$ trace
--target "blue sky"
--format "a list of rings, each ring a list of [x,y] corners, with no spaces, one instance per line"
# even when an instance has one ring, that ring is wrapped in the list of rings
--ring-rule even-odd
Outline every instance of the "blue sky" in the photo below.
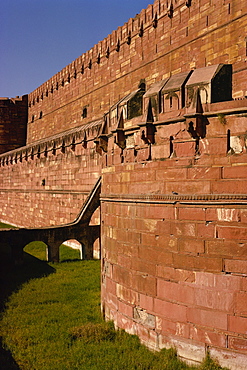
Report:
[[[151,0],[25,0],[0,0],[0,97],[13,97],[31,92],[59,71],[112,32],[154,1]]]

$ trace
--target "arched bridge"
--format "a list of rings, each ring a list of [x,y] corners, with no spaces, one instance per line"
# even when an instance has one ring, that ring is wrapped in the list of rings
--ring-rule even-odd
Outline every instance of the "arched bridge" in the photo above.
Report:
[[[76,219],[72,223],[56,226],[37,228],[0,229],[0,242],[1,246],[11,247],[12,260],[16,263],[21,263],[23,259],[23,248],[29,243],[33,241],[42,241],[48,246],[48,261],[53,262],[59,262],[59,246],[65,241],[71,239],[75,239],[82,244],[82,254],[84,259],[93,259],[93,245],[100,235],[100,225],[91,225],[89,224],[94,211],[100,206],[101,176],[97,181],[83,205]]]

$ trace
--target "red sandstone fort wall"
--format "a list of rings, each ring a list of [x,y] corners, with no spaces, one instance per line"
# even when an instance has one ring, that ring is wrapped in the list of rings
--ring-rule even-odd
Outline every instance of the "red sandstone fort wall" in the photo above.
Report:
[[[219,63],[233,64],[233,96],[237,98],[246,96],[246,18],[247,6],[246,1],[204,0],[190,2],[183,0],[169,2],[156,0],[153,5],[150,5],[137,16],[130,20],[73,62],[29,95],[28,143],[32,142],[97,119],[123,96],[137,88],[141,78],[145,79],[148,86],[173,74]],[[87,110],[87,117],[83,118],[82,113],[85,106]],[[166,4],[173,4],[173,9]]]
[[[60,147],[55,152],[51,147],[47,153],[44,151],[37,155],[24,152],[21,158],[21,153],[16,157],[10,158],[8,163],[2,165],[0,173],[0,198],[1,220],[17,226],[28,227],[38,227],[64,224],[75,220],[86,198],[101,173],[100,157],[90,141],[86,149],[82,145],[68,146],[62,154]]]
[[[119,150],[115,145],[112,160],[103,170],[101,202],[102,246],[102,308],[107,319],[113,320],[117,326],[139,336],[150,348],[159,349],[166,347],[175,346],[182,358],[200,362],[204,357],[207,350],[224,365],[232,369],[246,369],[247,351],[247,313],[246,309],[247,295],[246,275],[247,271],[247,219],[246,186],[247,160],[245,136],[246,128],[246,117],[228,116],[226,125],[222,123],[221,116],[216,116],[209,119],[206,137],[200,140],[201,153],[195,156],[195,143],[185,136],[176,142],[176,157],[170,156],[163,137],[181,135],[186,125],[179,122],[156,126],[157,130],[154,144],[151,149],[151,160],[145,161],[150,155],[149,149],[145,145],[139,146],[138,133],[135,134],[135,146],[124,149],[125,163],[120,163],[117,154]],[[240,145],[236,152],[231,148],[227,155],[227,140],[229,128],[232,133],[232,147],[236,144],[236,137]],[[108,145],[113,148],[109,141]]]
[[[247,75],[246,62],[247,1],[202,0],[196,1],[173,1],[167,5],[167,1],[157,1],[59,73],[29,95],[28,146],[0,155],[1,208],[3,220],[23,226],[41,226],[73,221],[97,177],[102,174],[101,213],[102,278],[102,309],[106,318],[114,320],[116,325],[138,335],[145,344],[156,349],[176,345],[180,357],[198,362],[202,360],[207,350],[225,366],[237,370],[246,370],[247,352],[247,285],[246,281],[247,269],[247,199],[246,88]],[[208,75],[208,69],[200,72],[202,77],[192,95],[189,87],[184,90],[185,105],[174,106],[173,96],[181,103],[181,91],[163,91],[163,110],[157,113],[150,87],[154,83],[190,70],[219,63],[232,64],[232,98],[203,102],[205,91],[214,90],[213,78],[205,82],[203,78]],[[142,97],[143,107],[142,113],[130,119],[120,113],[124,96],[137,89],[141,79],[145,79],[148,92]],[[222,84],[220,94],[230,86]],[[125,38],[131,31],[131,42]],[[83,75],[80,69],[84,63]],[[87,113],[82,117],[83,108]],[[110,54],[106,56],[108,45]]]

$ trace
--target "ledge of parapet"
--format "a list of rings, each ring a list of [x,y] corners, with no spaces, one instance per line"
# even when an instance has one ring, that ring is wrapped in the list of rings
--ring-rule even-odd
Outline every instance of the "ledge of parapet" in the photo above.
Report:
[[[114,202],[141,203],[166,203],[173,204],[177,203],[189,205],[190,204],[199,204],[197,205],[206,204],[214,204],[223,205],[227,204],[230,205],[243,204],[247,205],[247,194],[206,194],[194,195],[181,194],[176,195],[164,194],[101,194],[100,199],[102,201]]]
[[[82,132],[89,131],[90,129],[98,127],[102,125],[103,121],[103,119],[99,119],[99,120],[89,122],[86,124],[81,125],[70,129],[51,136],[46,138],[47,139],[42,139],[34,142],[30,144],[31,146],[38,145],[44,142],[48,142],[63,138],[68,137],[71,135],[76,135],[76,134],[80,135]]]
[[[224,109],[215,111],[211,111],[199,113],[190,113],[184,114],[184,117],[187,118],[191,118],[200,116],[210,117],[222,115],[224,116],[227,115],[239,115],[244,114],[245,117],[247,113],[247,107],[242,107],[244,108],[236,108]]]
[[[247,113],[247,107],[243,108],[237,108],[227,109],[216,111],[204,112],[202,115],[209,117],[211,116],[224,115],[231,115],[235,114],[238,115],[242,113]]]
[[[185,115],[181,117],[168,118],[168,119],[159,120],[152,123],[156,126],[161,125],[168,125],[173,123],[182,122],[186,121]]]
[[[73,147],[79,144],[86,144],[86,142],[93,141],[100,135],[101,129],[104,122],[103,116],[102,118],[79,126],[31,143],[25,146],[0,154],[0,166],[15,163],[36,155],[38,156],[42,153],[59,150],[63,150],[67,147]],[[157,126],[167,125],[179,122],[185,122],[187,118],[197,117],[199,115],[203,115],[207,117],[214,116],[234,115],[235,114],[239,116],[247,114],[247,100],[245,97],[244,99],[234,100],[216,103],[207,104],[203,104],[203,113],[198,113],[194,111],[188,112],[187,108],[180,109],[175,111],[167,112],[159,114],[157,121],[152,122],[152,125]],[[125,122],[125,126],[123,130],[126,134],[130,134],[149,124],[145,120],[145,115],[143,115]],[[111,130],[108,136],[115,132],[115,130]]]
[[[244,97],[240,99],[236,99],[222,102],[213,103],[209,104],[204,104],[202,105],[204,113],[209,112],[209,113],[214,112],[237,110],[239,110],[243,109],[247,110],[247,98]]]
[[[49,137],[45,139],[40,140],[19,148],[0,154],[0,165],[8,164],[8,163],[12,164],[27,158],[47,152],[49,152],[91,141],[94,141],[98,135],[103,122],[102,118],[101,120],[93,121],[89,123],[57,134]]]

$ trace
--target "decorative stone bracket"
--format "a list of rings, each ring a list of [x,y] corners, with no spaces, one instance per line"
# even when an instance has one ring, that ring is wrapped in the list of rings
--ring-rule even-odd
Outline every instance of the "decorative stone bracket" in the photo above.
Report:
[[[122,109],[120,114],[116,130],[115,131],[116,135],[114,140],[115,142],[121,149],[125,149],[126,145],[126,140],[125,138],[124,127],[123,110],[124,109]]]
[[[156,129],[153,123],[154,121],[154,117],[153,113],[151,97],[149,100],[148,107],[146,112],[145,123],[139,124],[140,128],[144,128],[144,130],[142,130],[141,138],[144,142],[146,144],[154,144],[155,142],[155,135]]]

